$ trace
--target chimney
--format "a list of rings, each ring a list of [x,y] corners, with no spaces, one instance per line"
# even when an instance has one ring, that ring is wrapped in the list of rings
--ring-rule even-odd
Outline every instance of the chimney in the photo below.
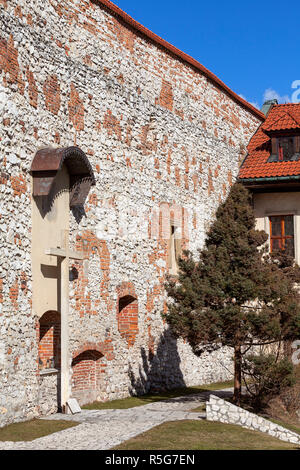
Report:
[[[278,103],[277,99],[271,99],[273,100],[269,100],[264,103],[260,111],[266,115],[267,115],[270,110],[274,105],[278,105]]]

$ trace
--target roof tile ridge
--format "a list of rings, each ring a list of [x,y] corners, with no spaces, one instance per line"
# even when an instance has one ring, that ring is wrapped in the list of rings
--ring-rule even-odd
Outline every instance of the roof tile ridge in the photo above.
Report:
[[[287,113],[285,114],[287,114],[294,120],[297,125],[300,125],[300,124],[299,120],[295,117],[293,113],[292,114],[290,110],[285,112]]]
[[[282,109],[281,110],[277,110],[276,115],[273,111],[274,116],[272,118],[272,114],[269,115],[266,120],[262,125],[262,129],[264,129],[266,130],[270,128],[270,126],[272,126],[277,123],[283,118],[284,118],[286,114],[289,114],[286,110]],[[270,123],[267,122],[270,121]]]

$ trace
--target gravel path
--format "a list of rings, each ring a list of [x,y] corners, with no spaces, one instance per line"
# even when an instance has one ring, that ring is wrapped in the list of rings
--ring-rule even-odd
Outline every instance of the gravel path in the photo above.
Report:
[[[200,420],[205,419],[205,412],[191,412],[190,410],[199,406],[209,399],[210,392],[170,399],[124,410],[84,410],[80,413],[73,415],[54,414],[40,419],[64,419],[79,422],[78,426],[54,433],[44,437],[28,442],[0,442],[0,450],[107,450],[166,421],[185,420]],[[224,398],[232,395],[232,389],[211,392]]]

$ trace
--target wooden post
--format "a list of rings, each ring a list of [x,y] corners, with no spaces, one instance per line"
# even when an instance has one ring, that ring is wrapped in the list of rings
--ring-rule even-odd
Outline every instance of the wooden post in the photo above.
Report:
[[[69,347],[69,258],[80,260],[83,260],[83,253],[70,251],[68,242],[69,232],[66,230],[62,230],[61,247],[57,248],[51,248],[46,250],[46,254],[58,257],[58,265],[60,268],[60,299],[61,329],[61,403],[60,401],[61,407],[63,413],[67,413],[67,402],[70,397],[70,365],[69,356],[70,358]]]
[[[69,255],[67,235],[68,235],[67,231],[63,231],[62,238],[62,244],[61,246],[65,248],[66,253],[64,258],[61,258],[61,330],[61,405],[63,413],[67,413],[66,404],[70,396],[70,392],[69,361],[69,291]]]

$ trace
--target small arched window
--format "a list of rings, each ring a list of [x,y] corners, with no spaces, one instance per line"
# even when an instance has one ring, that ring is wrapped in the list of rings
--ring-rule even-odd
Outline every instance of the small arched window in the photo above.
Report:
[[[119,298],[118,309],[118,329],[122,337],[126,339],[129,347],[133,345],[135,341],[136,336],[138,333],[138,302],[136,298],[130,295],[126,295]]]
[[[39,370],[50,369],[59,369],[61,360],[61,346],[60,342],[61,330],[60,314],[55,311],[48,311],[40,318],[39,323]]]

